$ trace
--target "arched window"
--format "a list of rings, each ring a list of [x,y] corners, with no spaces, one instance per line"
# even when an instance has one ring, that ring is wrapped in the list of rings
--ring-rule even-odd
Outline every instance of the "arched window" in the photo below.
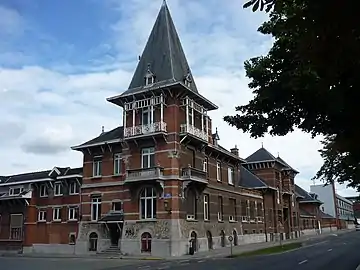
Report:
[[[97,247],[98,237],[97,233],[93,232],[89,235],[89,251],[97,251]]]
[[[140,215],[141,219],[152,219],[156,218],[156,205],[157,201],[156,190],[152,187],[146,187],[148,188],[144,188],[140,194]]]
[[[144,252],[151,253],[151,242],[152,238],[150,233],[146,232],[141,235],[141,252]]]

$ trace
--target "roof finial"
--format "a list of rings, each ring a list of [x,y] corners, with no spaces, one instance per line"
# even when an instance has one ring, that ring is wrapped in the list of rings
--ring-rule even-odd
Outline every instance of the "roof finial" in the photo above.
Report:
[[[163,1],[162,5],[165,6],[167,4],[166,1],[167,0],[163,0]]]
[[[279,159],[279,152],[277,152],[277,156]]]
[[[261,144],[261,148],[264,148],[263,143],[262,141]]]
[[[104,126],[102,126],[102,133],[104,133]]]

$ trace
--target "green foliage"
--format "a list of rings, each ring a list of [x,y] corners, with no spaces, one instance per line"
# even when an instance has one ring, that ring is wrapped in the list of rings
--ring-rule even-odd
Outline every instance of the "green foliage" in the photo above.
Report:
[[[357,140],[360,136],[360,129],[356,127],[360,120],[358,111],[360,96],[360,77],[357,73],[360,69],[360,30],[358,22],[359,13],[350,0],[337,1],[333,0],[324,1],[302,0],[252,0],[244,4],[244,8],[252,6],[253,10],[271,10],[269,20],[259,27],[258,31],[263,34],[272,36],[275,42],[267,55],[253,58],[245,62],[246,75],[251,81],[249,85],[255,96],[249,103],[236,108],[238,114],[231,116],[227,116],[223,119],[231,125],[251,134],[255,138],[260,137],[267,133],[272,135],[283,136],[297,128],[314,136],[320,135],[326,138],[323,143],[324,148],[320,151],[325,163],[317,173],[316,178],[328,181],[336,180],[341,183],[345,181],[350,181],[352,187],[360,187],[360,145]]]

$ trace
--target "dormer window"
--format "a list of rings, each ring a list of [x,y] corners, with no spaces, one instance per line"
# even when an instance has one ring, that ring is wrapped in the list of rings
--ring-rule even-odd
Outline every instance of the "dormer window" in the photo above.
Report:
[[[145,84],[146,86],[149,85],[153,84],[155,81],[155,76],[152,72],[150,68],[150,64],[148,64],[147,71],[145,75]]]
[[[192,82],[192,78],[190,72],[188,72],[188,73],[185,77],[184,82],[185,86],[190,87]]]
[[[154,77],[153,76],[151,77],[146,77],[145,80],[145,85],[150,85],[154,83]]]
[[[10,188],[9,191],[9,195],[11,196],[15,196],[20,195],[23,191],[23,187],[13,187],[15,188]]]

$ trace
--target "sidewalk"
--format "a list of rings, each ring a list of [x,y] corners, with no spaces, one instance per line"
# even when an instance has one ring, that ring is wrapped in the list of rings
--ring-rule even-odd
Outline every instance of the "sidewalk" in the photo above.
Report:
[[[203,258],[216,257],[223,258],[230,255],[230,247],[223,247],[225,248],[211,250],[202,252],[198,252],[193,255],[185,255],[177,257],[173,257],[161,258],[149,256],[128,256],[116,255],[88,254],[81,255],[75,254],[54,254],[38,253],[16,254],[0,254],[0,257],[19,257],[42,258],[73,258],[96,259],[112,259],[135,260],[159,260],[163,259],[170,260],[197,259]],[[244,245],[233,246],[233,253],[237,254],[257,250],[270,247],[279,245],[279,242],[260,242],[262,243],[242,244]],[[350,232],[355,230],[353,229],[347,229],[334,232],[330,232],[319,235],[303,236],[299,238],[295,239],[285,240],[283,242],[284,244],[300,242],[304,242],[313,240],[325,238],[331,235],[338,235]]]
[[[165,258],[169,260],[184,259],[196,259],[203,258],[216,257],[223,258],[230,255],[231,249],[230,247],[224,247],[224,248],[195,253],[194,255],[184,255],[179,257],[175,257]],[[261,249],[279,245],[279,242],[260,242],[262,243],[242,244],[244,245],[233,246],[233,254],[237,254]],[[348,229],[316,235],[303,236],[299,238],[295,239],[284,240],[283,243],[285,244],[303,242],[314,240],[320,240],[329,236],[334,235],[338,235],[354,231],[353,229]]]

